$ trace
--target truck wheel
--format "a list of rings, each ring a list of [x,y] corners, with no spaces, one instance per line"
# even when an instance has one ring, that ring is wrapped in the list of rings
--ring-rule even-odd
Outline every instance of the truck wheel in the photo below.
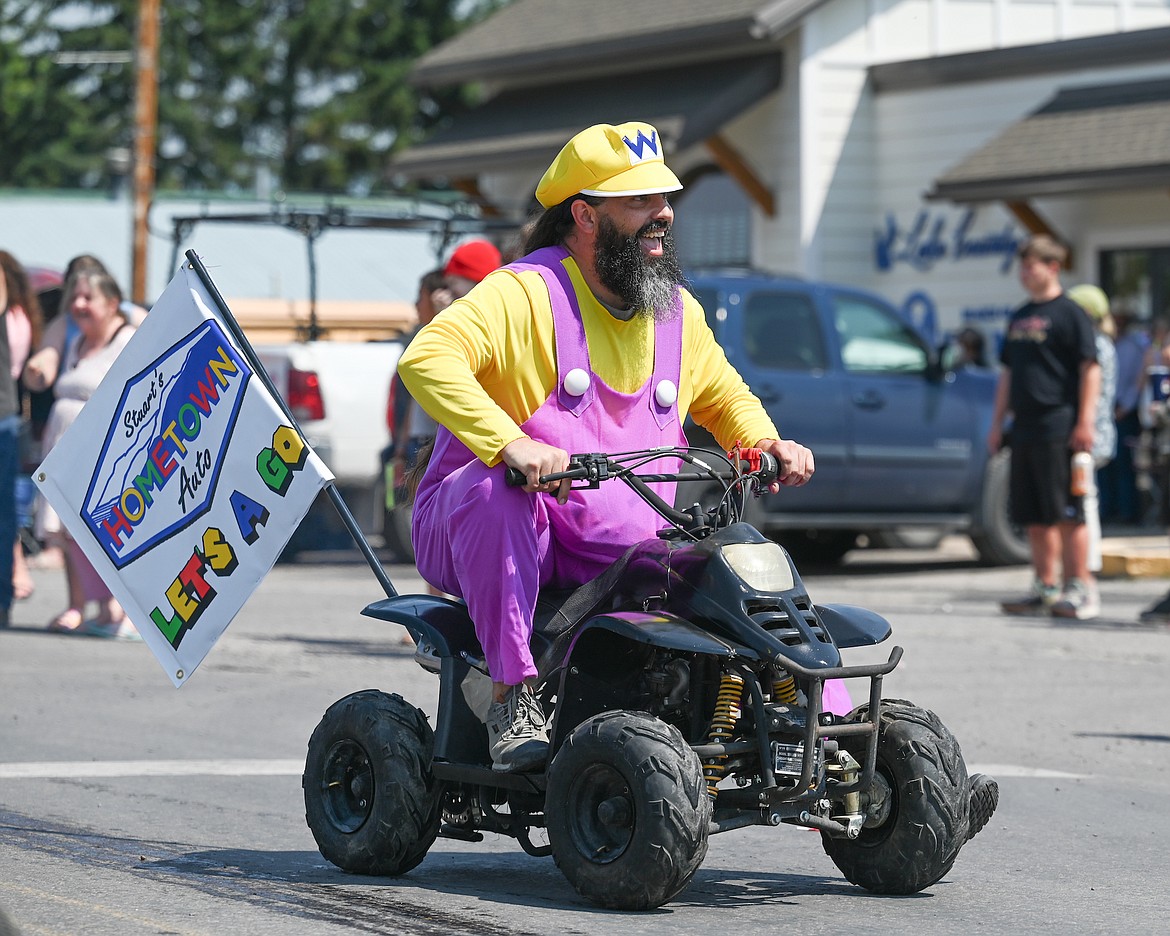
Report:
[[[671,900],[686,887],[705,857],[712,809],[698,758],[675,728],[647,714],[634,712],[607,712],[589,719],[576,728],[554,757],[549,771],[546,801],[549,839],[555,861],[577,892],[600,906],[621,910],[651,910]]]
[[[423,713],[399,696],[366,689],[343,698],[330,707],[310,738],[303,782],[307,822],[323,856],[346,872],[375,875],[399,875],[418,865],[437,836],[440,817],[441,791],[430,770],[434,735]]]
[[[983,565],[1015,565],[1027,563],[1030,559],[1031,552],[1026,532],[1011,522],[1009,510],[1009,491],[1010,453],[1005,450],[992,457],[986,465],[978,525],[970,536]]]
[[[411,535],[412,509],[410,505],[398,505],[392,509],[384,511],[383,538],[385,547],[391,551],[400,563],[412,564],[416,562]]]
[[[888,809],[882,809],[880,824],[864,827],[855,841],[822,834],[823,848],[848,881],[877,893],[906,895],[916,893],[936,883],[949,871],[968,836],[970,790],[966,769],[957,740],[934,714],[903,701],[883,701],[875,767],[889,789]],[[850,744],[850,751],[860,759],[864,749]],[[857,712],[865,712],[869,706],[862,706]]]
[[[407,564],[413,564],[415,559],[411,534],[412,509],[409,503],[396,502],[392,507],[387,507],[386,488],[386,472],[385,467],[374,484],[374,518],[375,526],[380,526],[384,546],[392,555],[394,561]]]

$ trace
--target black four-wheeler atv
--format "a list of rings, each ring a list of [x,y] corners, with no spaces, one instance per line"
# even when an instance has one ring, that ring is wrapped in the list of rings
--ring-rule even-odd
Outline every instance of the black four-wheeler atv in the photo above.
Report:
[[[659,449],[615,455],[575,455],[570,470],[541,480],[568,477],[588,488],[621,479],[660,512],[668,526],[655,538],[637,544],[599,578],[567,594],[543,594],[532,645],[540,680],[537,694],[550,723],[550,757],[544,773],[493,772],[483,722],[491,687],[471,621],[462,602],[421,595],[397,596],[384,578],[389,598],[368,605],[363,614],[405,626],[418,644],[416,660],[441,678],[436,726],[401,696],[371,689],[348,696],[331,706],[310,739],[303,783],[308,823],[324,857],[347,872],[399,875],[420,864],[437,835],[474,843],[487,831],[515,837],[528,854],[552,857],[578,892],[599,905],[624,910],[657,908],[683,891],[705,857],[709,835],[752,825],[792,824],[820,830],[825,851],[849,881],[880,894],[910,894],[931,886],[949,872],[962,846],[988,821],[999,799],[994,780],[969,777],[957,741],[933,713],[907,702],[881,699],[882,681],[903,655],[896,646],[885,663],[843,667],[839,649],[880,643],[892,633],[886,619],[853,606],[813,604],[788,553],[739,519],[744,497],[776,479],[776,461],[755,449],[737,453],[719,468],[682,449]],[[677,511],[645,485],[653,480],[691,481],[724,492],[718,506]],[[844,718],[821,710],[825,679],[869,679],[869,699]],[[686,471],[636,475],[638,469],[672,456],[689,465]],[[548,843],[533,841],[532,830],[544,828]]]

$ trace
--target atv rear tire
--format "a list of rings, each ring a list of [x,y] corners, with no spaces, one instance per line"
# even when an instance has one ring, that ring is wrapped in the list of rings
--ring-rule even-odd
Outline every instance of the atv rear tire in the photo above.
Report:
[[[307,822],[323,856],[344,871],[373,875],[399,875],[419,865],[437,835],[440,817],[441,792],[430,770],[434,735],[423,713],[399,696],[366,689],[343,698],[329,708],[309,741],[303,785]]]
[[[607,712],[591,718],[576,728],[553,759],[548,778],[546,815],[550,845],[557,865],[580,894],[602,907],[621,910],[648,910],[668,902],[685,888],[705,858],[712,809],[699,760],[676,729],[647,714],[634,712]]]
[[[878,828],[863,828],[856,840],[821,835],[825,851],[849,881],[876,893],[905,895],[918,892],[938,882],[950,870],[968,835],[970,789],[966,769],[957,740],[933,713],[903,701],[883,700],[878,742],[876,771],[889,783],[891,802],[887,818]],[[847,747],[861,761],[865,749],[854,742]],[[861,706],[855,714],[867,712],[868,706]]]

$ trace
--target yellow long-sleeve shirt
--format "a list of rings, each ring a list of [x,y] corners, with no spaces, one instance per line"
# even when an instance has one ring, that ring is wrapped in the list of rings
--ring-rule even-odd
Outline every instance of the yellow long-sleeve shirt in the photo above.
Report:
[[[487,277],[466,296],[452,304],[416,335],[398,362],[402,380],[417,403],[489,466],[498,463],[503,447],[526,434],[519,427],[547,400],[557,383],[553,320],[548,290],[538,272],[498,270]],[[718,346],[697,301],[684,290],[683,350],[678,401],[680,415],[690,414],[726,448],[738,441],[751,445],[764,438],[779,438],[772,421]],[[619,321],[600,304],[585,283],[573,259],[563,261],[573,283],[581,310],[593,372],[611,388],[628,394],[637,391],[653,373],[653,322],[647,315]]]

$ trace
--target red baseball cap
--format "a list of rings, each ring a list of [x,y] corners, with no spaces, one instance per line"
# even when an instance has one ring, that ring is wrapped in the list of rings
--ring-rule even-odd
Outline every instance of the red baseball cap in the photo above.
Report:
[[[493,244],[485,240],[472,240],[460,245],[452,254],[442,272],[447,276],[459,276],[478,283],[489,274],[501,265],[501,254]]]

